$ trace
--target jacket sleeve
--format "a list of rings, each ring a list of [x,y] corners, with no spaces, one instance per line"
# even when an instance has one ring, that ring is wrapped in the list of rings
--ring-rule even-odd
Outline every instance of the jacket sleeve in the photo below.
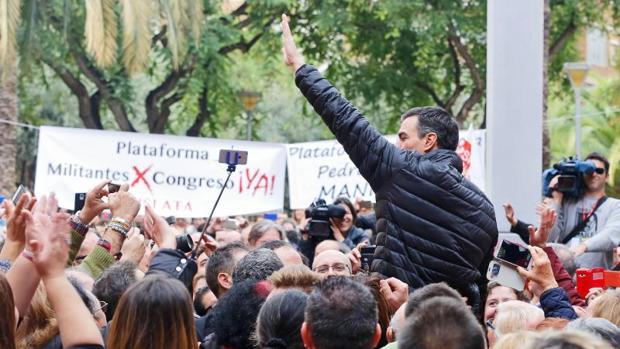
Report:
[[[544,313],[546,318],[550,317],[563,318],[570,320],[577,319],[577,315],[569,302],[568,298],[564,289],[558,287],[545,291],[540,297],[540,304]]]
[[[197,272],[198,268],[194,260],[190,259],[181,252],[175,249],[170,249],[166,248],[158,251],[156,255],[152,259],[147,272],[146,275],[157,274],[165,274],[181,281],[187,288],[192,295],[193,283],[192,285],[193,278]]]
[[[581,306],[585,306],[585,302],[583,298],[577,293],[576,289],[571,277],[568,273],[564,268],[562,263],[555,252],[552,247],[547,246],[543,248],[547,255],[550,260],[555,280],[562,289],[564,289],[570,301],[571,305]]]
[[[604,227],[595,235],[585,242],[588,252],[607,252],[620,245],[620,201],[614,201],[607,220]]]
[[[379,189],[382,183],[394,173],[405,166],[405,156],[407,152],[399,149],[382,136],[354,106],[340,94],[338,90],[334,87],[311,65],[304,65],[296,71],[296,84],[305,97],[321,117],[357,167],[362,175],[369,183],[375,192]]]
[[[510,232],[518,234],[525,243],[529,244],[529,233],[528,228],[530,224],[527,223],[520,220],[517,220],[517,224],[515,226],[511,226],[510,231]]]

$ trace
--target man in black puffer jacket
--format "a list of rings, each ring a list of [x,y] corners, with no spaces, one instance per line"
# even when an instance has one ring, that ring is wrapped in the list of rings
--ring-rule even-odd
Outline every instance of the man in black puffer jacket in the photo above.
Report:
[[[486,196],[473,184],[462,176],[462,162],[455,152],[458,142],[458,126],[451,116],[440,108],[428,107],[411,109],[402,116],[398,146],[387,141],[314,67],[305,64],[294,43],[288,24],[288,19],[283,15],[282,28],[283,32],[285,63],[294,67],[297,86],[334,134],[376,194],[377,246],[371,270],[406,282],[414,289],[430,283],[444,281],[467,294],[475,283],[482,283],[498,234],[493,206]]]

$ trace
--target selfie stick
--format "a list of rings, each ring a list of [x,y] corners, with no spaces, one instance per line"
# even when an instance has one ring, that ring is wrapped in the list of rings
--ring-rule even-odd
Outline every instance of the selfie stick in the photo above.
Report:
[[[229,163],[227,169],[228,175],[217,198],[215,203],[210,214],[201,234],[201,235],[192,252],[191,258],[195,260],[197,256],[197,251],[203,238],[210,223],[215,210],[217,206],[229,180],[232,174],[236,170],[236,166],[238,163],[238,159],[235,159],[236,163]]]

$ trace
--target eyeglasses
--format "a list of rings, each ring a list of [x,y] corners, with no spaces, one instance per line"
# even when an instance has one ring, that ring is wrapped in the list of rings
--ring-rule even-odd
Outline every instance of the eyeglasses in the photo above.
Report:
[[[107,309],[108,303],[104,301],[99,301],[99,308],[94,309],[93,314],[98,312],[100,310],[105,313]]]
[[[604,174],[605,172],[605,168],[596,168],[595,171],[598,174]]]
[[[341,263],[336,263],[332,265],[321,265],[314,268],[314,271],[321,274],[325,274],[329,272],[331,268],[334,272],[339,273],[346,271],[344,270],[349,270],[349,266],[345,264]]]

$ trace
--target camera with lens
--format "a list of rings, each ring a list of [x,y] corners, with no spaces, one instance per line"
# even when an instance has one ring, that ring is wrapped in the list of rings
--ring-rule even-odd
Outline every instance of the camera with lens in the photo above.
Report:
[[[543,173],[543,194],[547,197],[551,197],[554,190],[563,193],[565,197],[577,198],[581,197],[585,191],[584,176],[593,174],[596,169],[595,164],[590,161],[581,161],[570,157],[553,165],[553,168],[545,170]],[[548,188],[552,179],[558,175],[557,185],[552,188]]]
[[[333,238],[333,232],[332,234],[330,219],[333,218],[343,218],[346,213],[346,210],[340,206],[336,205],[327,205],[324,199],[318,199],[309,206],[305,211],[306,218],[311,218],[305,229],[307,231],[311,238],[318,240],[323,240]]]
[[[176,239],[176,249],[184,253],[188,253],[192,251],[194,244],[194,242],[190,234],[186,234],[184,235],[180,235],[176,236],[175,241]]]

